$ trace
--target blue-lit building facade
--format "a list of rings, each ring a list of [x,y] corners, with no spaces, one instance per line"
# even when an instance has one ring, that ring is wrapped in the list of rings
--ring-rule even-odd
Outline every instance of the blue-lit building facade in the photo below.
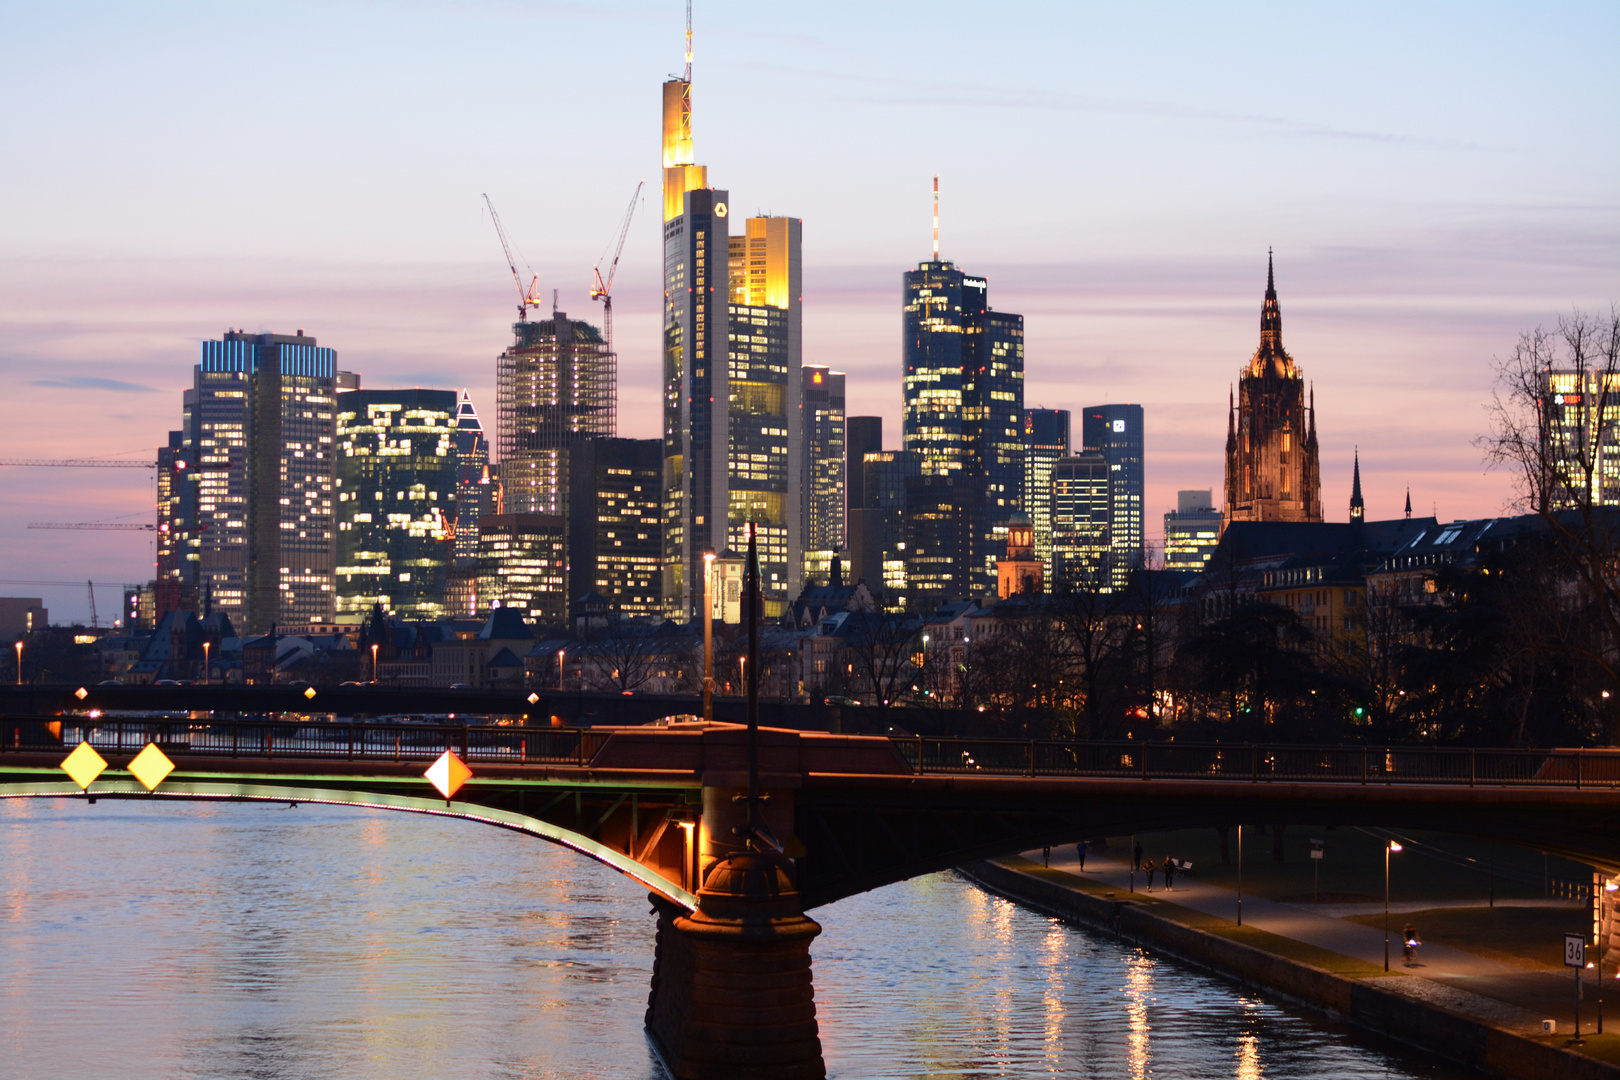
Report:
[[[458,460],[456,450],[457,394],[449,390],[354,390],[338,393],[336,409],[337,476],[336,480],[337,550],[335,573],[337,614],[365,616],[376,606],[411,621],[432,621],[454,614],[446,606],[447,577],[454,560],[452,533],[457,516]]]
[[[967,276],[950,262],[934,259],[903,275],[903,448],[917,456],[920,477],[952,478],[957,495],[971,503],[952,519],[966,521],[971,534],[960,543],[936,544],[936,550],[966,553],[967,565],[947,568],[933,556],[926,556],[909,584],[918,601],[926,603],[943,589],[948,597],[981,596],[996,588],[996,560],[1004,547],[1006,521],[1022,508],[1024,489],[1023,377],[1024,335],[1023,316],[991,310],[986,279]],[[920,509],[937,504],[937,492],[923,484]]]

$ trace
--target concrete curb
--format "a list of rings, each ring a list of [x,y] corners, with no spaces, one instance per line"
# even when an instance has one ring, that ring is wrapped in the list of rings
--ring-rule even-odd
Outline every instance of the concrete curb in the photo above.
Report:
[[[1243,985],[1275,994],[1405,1047],[1494,1075],[1521,1080],[1535,1080],[1556,1075],[1562,1080],[1615,1080],[1620,1070],[1603,1062],[1525,1038],[1450,1011],[1153,915],[1141,906],[1082,893],[989,861],[956,868],[965,877],[991,892],[1055,917],[1114,933]]]

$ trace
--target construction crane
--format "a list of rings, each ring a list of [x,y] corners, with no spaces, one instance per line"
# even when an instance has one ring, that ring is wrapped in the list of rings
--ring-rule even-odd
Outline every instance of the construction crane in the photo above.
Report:
[[[87,586],[90,614],[92,629],[99,628],[99,622],[96,607],[94,591],[94,584],[92,580],[87,580]]]
[[[518,311],[520,321],[526,321],[527,308],[541,306],[542,301],[538,294],[538,277],[534,274],[529,288],[525,290],[515,264],[510,246],[502,224],[489,196],[484,192],[483,197],[488,208],[520,297]]]
[[[137,531],[148,532],[155,532],[158,528],[155,524],[149,523],[83,522],[74,523],[66,522],[29,522],[26,527],[30,529],[57,530]]]
[[[621,224],[606,278],[601,274],[600,260],[594,268],[595,283],[589,293],[593,300],[600,299],[604,305],[604,338],[608,351],[612,352],[612,307],[610,290],[635,209],[638,203],[645,181],[639,181]]]
[[[141,461],[98,459],[0,459],[0,466],[83,467],[130,468],[156,469],[156,460],[148,461]]]

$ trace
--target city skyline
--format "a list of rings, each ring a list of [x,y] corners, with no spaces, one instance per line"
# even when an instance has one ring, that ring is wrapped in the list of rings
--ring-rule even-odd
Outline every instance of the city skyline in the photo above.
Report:
[[[1247,18],[1189,11],[1172,20],[1105,11],[1041,13],[1059,34],[1012,21],[958,37],[888,12],[867,15],[861,40],[826,47],[844,10],[799,16],[698,4],[694,96],[706,160],[744,200],[738,213],[791,213],[806,220],[804,361],[848,372],[850,398],[900,432],[898,275],[929,252],[928,180],[942,175],[942,256],[992,280],[1000,305],[1026,318],[1025,406],[1078,410],[1098,400],[1146,405],[1147,519],[1155,525],[1181,488],[1220,487],[1224,384],[1249,351],[1262,248],[1275,245],[1289,309],[1289,339],[1321,391],[1322,499],[1328,520],[1343,520],[1357,443],[1370,518],[1395,517],[1410,483],[1415,511],[1450,518],[1498,513],[1510,492],[1506,476],[1485,475],[1470,438],[1484,429],[1493,355],[1509,353],[1519,333],[1577,307],[1602,310],[1616,293],[1616,152],[1605,140],[1549,176],[1542,151],[1577,132],[1612,131],[1616,107],[1578,54],[1614,37],[1614,12],[1570,6],[1544,22],[1528,8],[1500,10],[1451,42],[1444,14],[1404,13],[1405,41],[1374,38],[1378,16]],[[218,162],[192,175],[138,155],[127,179],[96,194],[62,178],[77,153],[47,131],[131,70],[106,50],[127,33],[144,65],[178,47],[192,53],[247,26],[275,44],[310,30],[296,15],[279,25],[256,13],[181,28],[161,9],[145,27],[105,18],[82,41],[47,12],[18,17],[19,63],[4,80],[37,87],[12,119],[23,167],[0,182],[11,204],[32,208],[0,228],[0,385],[20,408],[6,454],[28,458],[150,453],[163,442],[198,343],[233,325],[283,334],[305,325],[373,387],[467,386],[486,416],[495,411],[490,353],[507,338],[510,282],[476,196],[486,175],[518,246],[579,319],[600,323],[584,285],[621,212],[622,186],[654,173],[646,97],[679,60],[680,10],[668,7],[525,15],[537,28],[565,24],[598,59],[612,50],[612,85],[590,115],[604,154],[590,168],[544,169],[496,135],[493,114],[468,123],[411,95],[378,129],[408,132],[458,160],[367,195],[374,165],[350,160],[300,89],[239,99],[274,141],[313,136],[320,167],[306,179],[278,166],[273,190],[228,186]],[[123,535],[24,533],[24,521],[149,516],[154,490],[131,475],[9,470],[0,531],[16,579],[138,581],[151,577],[149,544]],[[659,321],[656,198],[633,225],[615,296],[624,437],[657,435]],[[184,162],[204,148],[252,160],[262,139],[215,138],[234,127],[156,75],[132,80],[111,114],[140,103],[156,118],[132,128]],[[474,38],[500,11],[404,12],[388,31],[401,61],[437,47],[449,72],[468,66]],[[903,123],[909,110],[964,109],[1005,124],[1021,153],[995,162],[932,146]],[[357,107],[361,76],[400,80],[378,46],[361,43],[358,13],[336,12],[306,65],[350,49],[334,113]],[[859,148],[866,171],[857,201],[819,169],[795,170],[795,128]],[[752,92],[794,121],[762,134],[731,113]],[[41,68],[73,43],[89,89],[68,89]],[[1207,163],[1264,158],[1187,184],[1174,169],[1188,147]],[[1042,55],[1066,39],[1079,51],[1073,69],[1005,56],[1012,43]],[[71,619],[84,589],[19,587]],[[1326,24],[1342,32],[1313,73],[1301,47]],[[1056,126],[1088,149],[1066,158],[1028,136]],[[942,74],[978,48],[985,54],[971,86]],[[1518,62],[1558,44],[1560,79]],[[879,81],[869,60],[899,40],[905,44]],[[805,93],[805,74],[819,65],[834,92]],[[456,93],[489,92],[494,73]],[[1153,49],[1167,59],[1131,71]]]

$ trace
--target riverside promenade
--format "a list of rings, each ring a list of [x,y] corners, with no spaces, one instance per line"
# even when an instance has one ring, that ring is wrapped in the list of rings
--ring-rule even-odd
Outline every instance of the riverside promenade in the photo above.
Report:
[[[1385,973],[1383,927],[1364,925],[1375,912],[1381,923],[1382,904],[1299,904],[1243,895],[1240,927],[1236,890],[1199,881],[1196,871],[1178,875],[1170,891],[1158,877],[1150,894],[1143,873],[1132,875],[1121,850],[1090,850],[1082,873],[1073,845],[1052,849],[1049,868],[1043,868],[1040,849],[968,869],[969,876],[992,889],[1055,914],[1110,928],[1143,944],[1338,1015],[1356,1025],[1502,1075],[1537,1076],[1555,1064],[1568,1075],[1620,1076],[1620,989],[1613,970],[1605,970],[1607,1017],[1603,1036],[1596,1033],[1598,1006],[1595,972],[1587,971],[1581,1010],[1583,1043],[1571,1045],[1575,1008],[1574,972],[1529,961],[1510,964],[1499,957],[1513,942],[1491,941],[1495,957],[1437,945],[1422,945],[1410,967],[1403,960],[1400,933],[1409,911],[1464,906],[1465,901],[1391,904],[1390,970]],[[1498,907],[1562,907],[1574,929],[1585,913],[1568,902],[1522,899],[1498,901]],[[1557,1034],[1543,1035],[1542,1020],[1555,1020]],[[1391,1015],[1403,1018],[1405,1031],[1383,1022]]]

